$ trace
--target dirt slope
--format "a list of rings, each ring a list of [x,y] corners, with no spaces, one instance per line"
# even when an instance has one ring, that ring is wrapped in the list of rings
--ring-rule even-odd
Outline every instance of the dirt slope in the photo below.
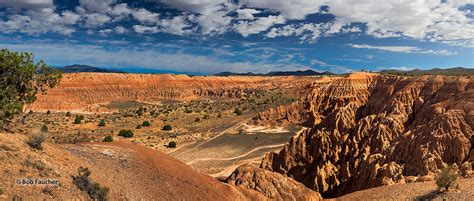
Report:
[[[1,199],[11,199],[15,197],[21,197],[29,199],[52,198],[69,200],[75,198],[87,199],[87,194],[79,190],[72,181],[72,176],[77,174],[78,166],[88,167],[92,172],[91,179],[103,186],[110,188],[109,199],[114,200],[120,199],[191,200],[260,200],[264,197],[255,191],[235,187],[224,184],[208,176],[197,173],[185,164],[162,153],[140,146],[122,143],[90,143],[71,145],[57,145],[45,143],[44,151],[33,150],[26,145],[26,137],[18,134],[0,134],[0,159],[2,163],[0,167],[0,187],[2,191]],[[23,178],[49,178],[59,180],[60,186],[31,186],[17,185],[16,180]]]
[[[350,194],[345,195],[341,197],[334,199],[335,200],[347,201],[352,200],[356,201],[361,200],[443,200],[443,198],[446,200],[472,200],[474,197],[474,178],[469,178],[467,179],[461,179],[458,181],[459,185],[459,189],[450,191],[445,194],[441,193],[436,190],[436,185],[432,182],[424,182],[403,184],[399,184],[374,188],[355,192]]]
[[[456,164],[466,171],[472,169],[474,158],[474,77],[425,76],[421,77],[408,77],[388,76],[366,73],[358,73],[342,78],[323,79],[315,83],[311,93],[297,103],[283,108],[263,112],[254,120],[254,124],[269,125],[291,122],[307,124],[311,128],[292,138],[279,153],[269,153],[261,163],[262,168],[287,175],[304,184],[308,187],[322,193],[324,197],[332,197],[364,189],[401,182],[408,176],[431,175],[446,164]]]
[[[145,74],[92,73],[74,73],[72,74],[65,74],[58,87],[48,90],[47,95],[38,95],[38,99],[32,104],[26,107],[26,110],[43,111],[49,110],[54,111],[91,111],[95,112],[107,110],[100,104],[107,104],[113,101],[136,101],[148,103],[158,103],[162,100],[177,100],[182,101],[202,97],[213,98],[239,98],[245,93],[252,93],[252,91],[273,88],[304,88],[314,79],[303,77],[210,77],[178,75],[163,74],[159,75]]]

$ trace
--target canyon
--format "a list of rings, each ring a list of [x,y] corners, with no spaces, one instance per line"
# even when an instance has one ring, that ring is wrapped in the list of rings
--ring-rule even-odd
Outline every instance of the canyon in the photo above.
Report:
[[[311,92],[297,103],[262,112],[252,122],[257,125],[276,125],[291,122],[307,125],[308,129],[291,138],[290,142],[280,151],[267,154],[260,165],[261,168],[286,175],[304,184],[309,188],[319,192],[325,197],[335,197],[356,191],[379,186],[406,182],[414,178],[433,177],[437,170],[447,165],[456,165],[464,174],[471,173],[474,161],[474,77],[434,76],[407,77],[360,73],[343,78],[337,78],[327,81],[323,80],[313,84]]]
[[[58,122],[51,124],[50,136],[71,132],[66,138],[85,133],[90,137],[76,145],[60,144],[58,149],[74,157],[95,158],[99,149],[127,149],[129,153],[142,152],[180,166],[179,170],[160,170],[173,175],[186,175],[188,170],[196,179],[191,182],[199,183],[202,178],[207,192],[224,191],[224,199],[234,199],[318,200],[324,198],[348,198],[361,195],[356,191],[387,192],[390,186],[395,185],[400,189],[402,184],[417,182],[416,186],[426,190],[425,186],[432,186],[435,172],[448,165],[454,165],[465,179],[462,186],[472,183],[474,159],[474,76],[438,76],[430,75],[410,77],[361,72],[340,76],[306,77],[257,77],[233,76],[227,77],[171,75],[158,75],[83,73],[65,74],[59,86],[39,95],[37,101],[24,109],[36,111],[25,120],[37,123],[39,119]],[[114,144],[96,142],[109,133],[114,133],[119,128],[128,128],[148,119],[155,125],[171,124],[176,129],[171,132],[163,131],[156,127],[135,129],[136,136],[129,139],[114,137]],[[117,101],[132,101],[152,105],[143,107],[145,114],[136,116],[135,109],[127,110],[112,109],[106,105]],[[93,113],[85,116],[90,122],[70,127],[64,115],[65,111]],[[106,128],[98,128],[95,122],[101,118],[107,120]],[[90,165],[98,172],[112,173],[93,165],[95,161],[83,162]],[[41,125],[35,125],[23,128],[19,123],[19,128],[30,132]],[[234,108],[248,108],[243,115],[235,114]],[[178,147],[173,149],[166,146],[172,140],[178,142]],[[160,180],[160,185],[179,185],[166,180]],[[189,198],[193,198],[194,192],[182,192]],[[114,186],[113,182],[101,179],[108,185]],[[101,160],[103,167],[111,161]],[[149,149],[156,149],[159,154],[153,154]],[[44,111],[53,111],[48,116]],[[182,161],[176,163],[172,157]],[[159,115],[151,111],[160,111]]]

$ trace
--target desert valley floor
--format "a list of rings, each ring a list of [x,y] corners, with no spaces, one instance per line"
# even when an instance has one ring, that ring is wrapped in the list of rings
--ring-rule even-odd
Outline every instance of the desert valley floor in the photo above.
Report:
[[[441,199],[468,200],[474,197],[473,169],[474,163],[474,76],[428,76],[407,77],[363,72],[340,76],[292,77],[199,76],[104,73],[79,73],[65,74],[59,86],[39,95],[37,100],[25,108],[24,114],[13,121],[7,133],[2,133],[0,139],[0,178],[0,199],[33,198],[59,199],[88,198],[87,193],[77,188],[72,180],[79,167],[89,167],[93,180],[110,189],[109,199],[208,200],[317,200],[325,198],[347,200],[376,199]],[[438,196],[433,179],[437,171],[447,165],[455,165],[460,173],[459,189]],[[27,186],[14,183],[19,178],[57,178],[59,186]],[[33,150],[25,143],[30,137],[42,133],[48,136],[43,150]],[[133,131],[132,137],[117,136],[121,131]],[[109,135],[114,142],[103,142]]]

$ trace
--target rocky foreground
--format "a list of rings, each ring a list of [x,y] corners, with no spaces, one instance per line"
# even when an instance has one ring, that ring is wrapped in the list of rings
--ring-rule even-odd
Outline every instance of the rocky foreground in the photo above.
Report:
[[[291,122],[298,123],[308,126],[307,130],[292,138],[279,153],[268,153],[259,166],[263,169],[287,175],[309,188],[321,193],[325,197],[334,197],[361,190],[384,185],[425,180],[432,180],[434,172],[446,165],[456,165],[464,176],[472,173],[474,159],[474,77],[427,76],[411,77],[389,76],[365,73],[357,73],[344,78],[323,79],[313,84],[311,93],[305,98],[291,105],[274,109],[261,113],[252,123],[263,125],[279,125]],[[241,179],[256,180],[253,178],[243,178]]]

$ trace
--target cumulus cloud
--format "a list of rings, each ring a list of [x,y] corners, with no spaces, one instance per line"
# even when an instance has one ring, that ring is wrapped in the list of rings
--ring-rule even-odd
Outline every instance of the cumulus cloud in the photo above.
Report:
[[[236,11],[238,15],[239,20],[240,19],[249,20],[253,20],[254,18],[254,14],[257,14],[262,12],[255,9],[250,9],[246,8],[244,9],[240,9]]]
[[[108,15],[99,13],[93,13],[91,14],[86,14],[83,16],[85,20],[84,21],[84,26],[89,28],[93,28],[97,27],[102,26],[106,23],[110,21],[112,19]]]
[[[467,0],[444,1],[434,0],[391,0],[374,2],[365,0],[335,0],[328,3],[330,13],[336,16],[336,24],[364,23],[367,27],[367,33],[375,37],[397,37],[404,36],[417,39],[424,39],[432,41],[456,41],[463,40],[472,41],[474,34],[474,25],[467,15],[467,11],[460,9],[463,6],[474,2]],[[336,32],[341,29],[339,28],[334,31]]]
[[[295,36],[299,37],[301,41],[314,42],[320,37],[342,33],[364,33],[376,38],[407,37],[423,41],[437,42],[468,47],[474,47],[474,25],[472,17],[473,0],[387,0],[374,2],[369,0],[287,0],[283,1],[267,0],[249,1],[245,4],[231,3],[227,0],[154,0],[180,12],[170,15],[163,15],[148,9],[136,7],[130,7],[125,3],[119,3],[115,0],[79,0],[79,6],[73,11],[66,12],[58,11],[49,15],[59,15],[67,23],[60,23],[58,28],[47,26],[55,23],[48,21],[42,21],[24,13],[12,13],[11,9],[18,10],[23,7],[29,11],[45,9],[54,9],[53,0],[0,0],[0,6],[8,8],[0,22],[4,26],[0,29],[10,33],[18,27],[27,27],[30,22],[32,27],[43,25],[47,27],[35,32],[30,30],[22,32],[36,34],[49,32],[56,32],[71,33],[75,30],[74,26],[64,26],[75,23],[87,28],[96,28],[108,23],[119,22],[130,17],[138,21],[140,26],[157,27],[148,30],[153,33],[163,32],[181,35],[188,34],[192,31],[197,34],[210,35],[219,35],[233,30],[245,37],[264,32],[265,36],[269,38]],[[322,13],[333,15],[335,19],[329,23],[330,27],[317,27],[315,22],[302,22],[298,20],[308,20],[308,15]],[[282,27],[277,25],[286,25]]]
[[[79,5],[89,11],[94,12],[101,12],[101,13],[109,11],[111,9],[110,5],[115,2],[113,1],[115,0],[79,0]]]
[[[426,50],[418,47],[410,46],[378,46],[363,44],[350,44],[348,45],[354,48],[365,49],[374,49],[378,50],[394,52],[407,53],[429,54],[439,55],[446,56],[456,55],[458,53],[445,50]]]
[[[303,24],[295,25],[286,25],[282,27],[278,28],[272,28],[266,35],[266,37],[271,38],[281,37],[296,36],[300,36],[300,40],[303,41],[307,41],[313,43],[319,38],[321,34],[327,31],[330,26],[330,24],[326,23],[314,24],[316,23],[301,23]]]
[[[118,26],[114,28],[115,33],[119,34],[123,34],[128,32],[129,31],[125,28],[121,26]]]
[[[268,0],[259,0],[257,1],[250,1],[248,5],[250,7],[254,7],[258,8],[267,9],[280,12],[285,18],[290,19],[294,19],[303,20],[306,16],[310,14],[319,12],[320,8],[327,0],[286,0],[282,1]]]
[[[234,29],[239,33],[245,37],[246,37],[252,34],[257,34],[261,32],[265,31],[272,26],[276,24],[284,24],[286,21],[284,17],[280,15],[276,16],[270,15],[271,16],[257,18],[256,20],[252,21],[241,21],[238,23],[234,25]]]
[[[80,16],[76,14],[69,11],[65,11],[60,14],[56,13],[52,8],[41,8],[27,11],[26,15],[20,15],[16,14],[8,16],[8,20],[4,21],[0,21],[0,31],[6,33],[12,33],[17,32],[30,34],[35,35],[40,34],[44,34],[50,32],[58,33],[66,35],[70,35],[72,33],[76,31],[73,26],[80,18]]]
[[[19,9],[20,8],[31,9],[46,8],[50,8],[54,6],[53,1],[54,0],[4,0],[0,1],[0,7],[3,6]]]

